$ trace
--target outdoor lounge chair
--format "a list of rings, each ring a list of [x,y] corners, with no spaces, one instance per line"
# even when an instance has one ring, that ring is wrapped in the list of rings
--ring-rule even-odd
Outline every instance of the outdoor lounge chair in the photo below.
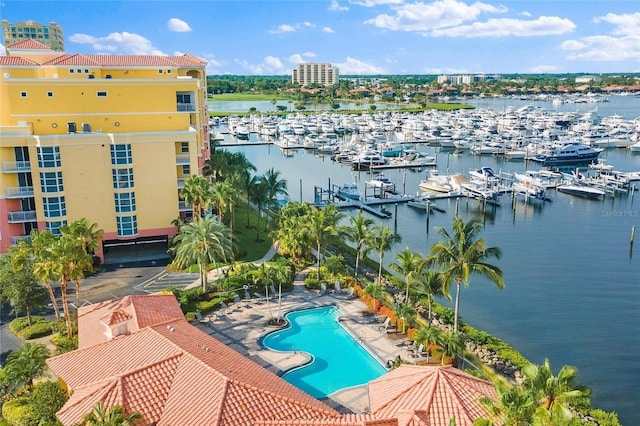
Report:
[[[320,295],[324,295],[325,294],[327,290],[327,286],[325,282],[322,282],[321,284],[320,291]]]
[[[271,294],[275,296],[278,293],[273,285],[270,285],[269,288],[269,292],[270,290]]]
[[[349,287],[349,288],[346,292],[345,297],[348,299],[353,297],[354,295],[354,287]]]
[[[412,356],[416,358],[425,356],[424,348],[425,348],[424,344],[420,344],[417,349],[414,349],[412,353]]]
[[[244,304],[241,298],[237,295],[235,295],[233,299],[233,300],[238,307],[244,307]]]
[[[267,301],[271,299],[271,297],[267,297],[256,292],[255,294],[254,292],[254,297],[259,300],[262,301]]]
[[[377,327],[381,330],[385,330],[386,331],[390,324],[391,319],[388,317],[387,317],[384,322],[380,325]]]
[[[225,311],[225,314],[228,313],[229,309],[229,307],[223,300],[222,302],[221,300],[220,305]]]
[[[335,281],[334,284],[334,293],[337,294],[341,294],[342,292],[341,286],[339,281]]]

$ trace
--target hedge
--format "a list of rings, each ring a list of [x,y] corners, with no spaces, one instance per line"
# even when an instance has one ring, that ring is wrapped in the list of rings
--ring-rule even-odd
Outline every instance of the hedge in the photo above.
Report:
[[[53,329],[51,323],[47,321],[34,323],[34,324],[26,327],[19,332],[20,337],[25,340],[29,340],[47,336],[53,333]]]
[[[14,398],[4,403],[2,407],[2,415],[12,426],[28,426],[32,425],[29,400],[29,396],[23,396]]]
[[[12,320],[9,326],[10,329],[13,333],[18,334],[25,328],[29,326],[28,319],[25,315],[24,317],[20,317]],[[41,322],[48,322],[45,318],[38,316],[32,316],[31,319],[32,325]]]

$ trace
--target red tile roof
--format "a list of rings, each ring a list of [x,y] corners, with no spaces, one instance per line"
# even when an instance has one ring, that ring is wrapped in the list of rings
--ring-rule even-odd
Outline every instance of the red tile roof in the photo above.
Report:
[[[25,39],[20,41],[19,41],[10,45],[6,46],[7,49],[21,49],[50,50],[51,52],[55,52],[50,47],[34,39]]]
[[[104,316],[100,318],[100,322],[105,325],[113,325],[122,323],[127,321],[133,318],[133,316],[122,310],[118,310]]]
[[[180,56],[142,55],[114,55],[92,54],[66,54],[55,58],[42,65],[73,66],[82,65],[91,66],[114,67],[134,67],[139,66],[162,67],[205,66],[207,62],[188,54]]]
[[[404,365],[369,383],[370,407],[371,413],[380,417],[398,417],[400,426],[435,425],[446,425],[455,415],[457,426],[471,425],[477,419],[488,415],[478,401],[481,396],[496,398],[496,391],[491,383],[449,366],[442,367]]]
[[[38,66],[38,63],[28,59],[17,56],[0,56],[0,66]]]
[[[251,425],[257,420],[340,419],[337,412],[203,332],[187,323],[184,317],[165,322],[163,316],[147,315],[156,311],[162,296],[131,296],[131,297],[103,303],[100,307],[88,307],[80,312],[81,323],[107,316],[110,309],[133,309],[135,319],[143,323],[145,315],[158,318],[161,322],[155,325],[147,325],[129,335],[103,341],[48,360],[49,365],[74,393],[57,415],[64,425],[76,422],[99,401],[104,401],[107,407],[115,404],[123,406],[127,412],[138,410],[144,414],[146,424],[169,425],[204,424],[211,425]],[[165,311],[173,311],[178,305],[172,295],[173,305],[163,304]],[[102,336],[98,340],[107,339],[100,332],[102,326],[94,322],[94,333]]]

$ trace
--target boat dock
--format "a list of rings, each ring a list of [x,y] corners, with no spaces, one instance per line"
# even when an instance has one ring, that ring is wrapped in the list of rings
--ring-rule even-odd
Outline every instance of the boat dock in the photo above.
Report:
[[[383,207],[386,205],[404,203],[415,200],[413,196],[399,196],[398,197],[388,198],[369,198],[364,201],[346,199],[334,202],[337,208],[354,209],[359,209],[380,218],[388,218],[392,217],[392,213]]]

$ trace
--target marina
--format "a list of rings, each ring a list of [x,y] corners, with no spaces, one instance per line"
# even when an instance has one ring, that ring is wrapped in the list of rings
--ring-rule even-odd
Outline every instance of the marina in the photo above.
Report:
[[[503,256],[497,263],[504,273],[506,288],[500,292],[480,278],[474,278],[462,293],[460,310],[463,321],[499,337],[518,349],[525,357],[538,364],[548,357],[556,371],[564,364],[578,367],[581,382],[594,389],[593,405],[618,412],[623,424],[635,424],[640,397],[636,391],[640,386],[640,356],[637,351],[637,323],[640,295],[640,256],[630,242],[631,227],[640,225],[640,207],[636,188],[640,187],[640,156],[628,148],[606,147],[598,157],[613,167],[607,172],[627,178],[627,190],[609,190],[604,197],[589,199],[558,191],[554,188],[575,175],[601,180],[605,170],[590,169],[588,164],[567,167],[560,171],[548,170],[537,162],[510,159],[505,155],[480,155],[420,142],[412,148],[437,157],[436,165],[429,167],[384,170],[384,176],[394,183],[396,192],[424,203],[429,200],[445,211],[426,215],[426,210],[410,206],[409,201],[381,200],[392,214],[388,219],[371,214],[378,224],[389,226],[402,236],[402,241],[384,258],[391,259],[406,246],[424,255],[439,238],[435,227],[450,228],[452,216],[457,213],[464,217],[481,216],[485,224],[483,235],[487,243],[502,248]],[[229,134],[225,137],[226,149],[244,152],[260,173],[275,166],[289,182],[289,199],[314,202],[314,188],[336,190],[346,183],[354,183],[363,197],[366,188],[368,202],[377,201],[365,184],[378,174],[374,170],[358,171],[326,154],[306,149],[290,149],[288,156],[274,144],[259,145],[257,134],[252,134],[248,145],[239,146]],[[514,186],[517,175],[528,176],[544,187],[546,201],[524,193],[514,192],[498,196],[499,205],[490,204],[452,192],[426,193],[418,185],[433,173],[448,177],[459,173],[471,181],[469,172],[487,166]],[[610,103],[599,105],[598,114],[603,117],[619,113],[631,124],[640,114],[634,97],[613,97]],[[501,113],[528,105],[529,101],[477,100],[483,107],[491,103]],[[592,112],[593,105],[560,104],[553,108],[581,108]],[[351,136],[344,135],[338,139],[349,143]],[[359,208],[355,203],[344,212]],[[605,346],[607,362],[602,362]],[[373,203],[371,210],[380,210]]]

